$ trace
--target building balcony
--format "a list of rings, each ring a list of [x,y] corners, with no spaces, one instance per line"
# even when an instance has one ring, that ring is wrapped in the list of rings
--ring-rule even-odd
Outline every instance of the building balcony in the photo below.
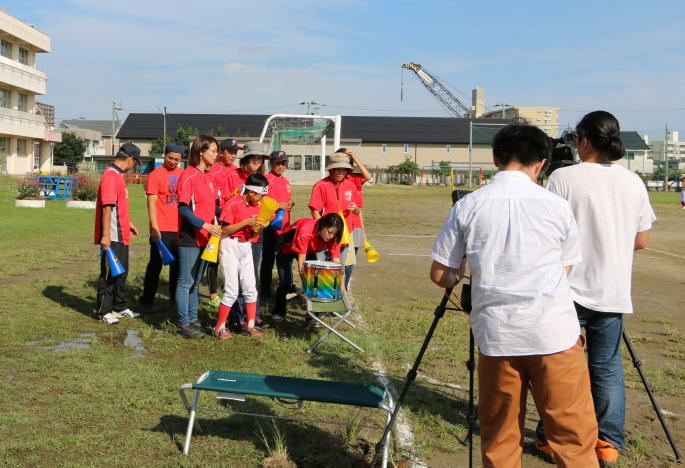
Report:
[[[43,115],[28,112],[24,112],[0,107],[0,134],[15,136],[21,138],[29,138],[44,139],[48,129]]]
[[[43,71],[33,67],[26,65],[0,55],[0,82],[22,90],[25,90],[33,94],[45,95],[47,86],[47,75]]]

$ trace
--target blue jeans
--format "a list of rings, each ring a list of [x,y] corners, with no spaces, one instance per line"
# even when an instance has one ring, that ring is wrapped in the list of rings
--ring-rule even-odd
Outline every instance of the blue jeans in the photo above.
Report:
[[[594,406],[599,428],[599,439],[610,443],[617,449],[623,448],[625,444],[624,424],[625,418],[625,387],[621,352],[623,328],[623,314],[599,312],[588,309],[576,303],[575,305],[580,325],[585,328],[587,344],[588,363]],[[536,431],[539,439],[544,440],[544,431],[541,420]]]
[[[201,275],[199,268],[202,262],[200,258],[201,251],[201,247],[178,247],[178,259],[179,273],[175,299],[179,323],[181,328],[188,326],[192,322],[198,319],[198,304],[199,298],[198,294],[199,284],[199,280],[198,276]]]

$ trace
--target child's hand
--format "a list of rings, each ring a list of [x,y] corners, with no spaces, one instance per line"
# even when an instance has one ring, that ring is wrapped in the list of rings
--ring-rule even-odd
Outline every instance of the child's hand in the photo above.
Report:
[[[257,221],[257,217],[258,216],[254,215],[248,218],[247,218],[243,221],[245,226],[248,227],[260,226],[261,224]]]

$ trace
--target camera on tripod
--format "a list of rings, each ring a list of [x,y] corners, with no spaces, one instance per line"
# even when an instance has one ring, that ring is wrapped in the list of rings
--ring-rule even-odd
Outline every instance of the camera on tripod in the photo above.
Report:
[[[563,133],[561,137],[557,138],[550,138],[550,145],[552,149],[550,159],[546,166],[544,173],[547,177],[555,170],[559,168],[577,164],[578,162],[574,157],[574,152],[576,133],[572,131]]]

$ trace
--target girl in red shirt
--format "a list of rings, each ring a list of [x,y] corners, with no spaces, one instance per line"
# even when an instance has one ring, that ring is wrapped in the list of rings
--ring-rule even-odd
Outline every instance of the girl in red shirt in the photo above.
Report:
[[[215,139],[201,134],[194,141],[191,148],[187,167],[181,176],[178,186],[179,215],[181,219],[179,234],[178,249],[179,276],[176,292],[176,305],[179,321],[180,335],[186,338],[202,338],[201,324],[198,318],[198,290],[196,278],[201,275],[200,268],[200,257],[202,249],[206,246],[210,235],[221,236],[221,228],[213,223],[216,213],[216,204],[218,192],[214,179],[207,171],[216,160],[218,146]]]
[[[286,314],[286,294],[292,289],[292,262],[297,257],[297,269],[302,279],[305,259],[312,257],[318,252],[327,251],[334,262],[341,263],[340,242],[343,231],[343,220],[337,213],[329,213],[316,220],[309,218],[299,220],[292,224],[289,230],[282,235],[279,242],[282,246],[277,254],[276,260],[279,278],[279,285],[276,291],[276,298],[274,308],[272,312],[272,319],[276,321],[283,320]],[[344,284],[340,286],[345,290]]]

